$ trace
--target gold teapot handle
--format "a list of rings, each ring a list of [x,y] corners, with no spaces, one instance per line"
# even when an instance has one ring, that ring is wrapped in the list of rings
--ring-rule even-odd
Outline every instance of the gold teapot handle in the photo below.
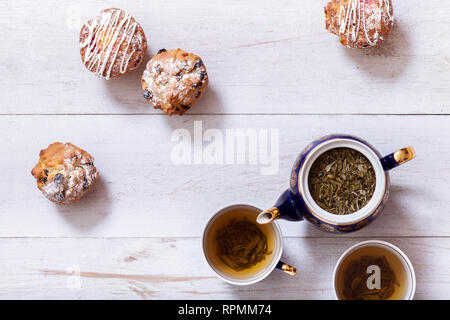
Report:
[[[416,153],[413,147],[409,146],[409,147],[404,148],[394,152],[394,158],[399,165],[411,160],[415,158],[416,157]]]
[[[416,153],[413,147],[409,146],[410,147],[403,148],[392,153],[388,155],[381,159],[380,160],[385,171],[390,170],[415,158],[416,157]]]

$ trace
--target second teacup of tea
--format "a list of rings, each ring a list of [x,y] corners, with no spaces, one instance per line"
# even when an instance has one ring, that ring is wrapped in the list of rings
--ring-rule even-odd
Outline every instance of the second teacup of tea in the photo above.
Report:
[[[414,297],[416,282],[413,266],[407,256],[397,247],[385,241],[371,240],[356,244],[344,252],[337,263],[333,274],[335,293],[337,298],[341,300],[410,300]]]
[[[225,208],[216,213],[208,222],[203,235],[203,249],[207,262],[219,278],[229,283],[237,285],[248,285],[265,279],[276,267],[292,275],[296,272],[294,268],[280,261],[283,249],[281,232],[279,227],[276,223],[264,225],[258,225],[256,219],[261,210],[249,205],[234,205]]]

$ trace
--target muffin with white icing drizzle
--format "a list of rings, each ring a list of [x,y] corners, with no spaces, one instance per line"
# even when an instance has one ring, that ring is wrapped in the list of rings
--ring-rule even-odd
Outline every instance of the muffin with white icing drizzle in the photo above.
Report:
[[[100,77],[105,79],[116,78],[121,76],[132,70],[136,69],[141,63],[147,49],[147,41],[143,30],[139,23],[128,13],[120,9],[114,8],[110,8],[104,10],[96,17],[86,22],[81,29],[79,42],[82,61],[86,68]]]
[[[171,115],[175,114],[182,115],[194,105],[201,97],[208,84],[208,76],[205,65],[200,57],[192,53],[188,53],[181,49],[171,50],[162,49],[148,62],[141,79],[142,87],[144,91],[144,98],[156,109],[160,109],[167,114]]]
[[[352,48],[364,48],[378,45],[387,39],[392,28],[394,19],[392,0],[331,0],[325,8],[326,24],[326,29],[332,33],[338,35],[341,43],[345,46]]]
[[[79,201],[92,187],[98,177],[98,173],[94,163],[94,159],[90,154],[78,147],[70,143],[65,143],[55,142],[46,149],[40,151],[40,157],[39,161],[31,171],[32,175],[36,178],[38,187],[44,195],[51,201],[60,204],[67,204]]]

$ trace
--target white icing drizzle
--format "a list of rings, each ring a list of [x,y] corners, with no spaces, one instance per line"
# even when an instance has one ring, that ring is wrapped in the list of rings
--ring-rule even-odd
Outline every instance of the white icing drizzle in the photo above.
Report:
[[[80,44],[80,48],[86,48],[82,63],[87,64],[89,70],[106,79],[110,79],[111,71],[113,66],[117,59],[118,54],[122,45],[126,40],[126,48],[123,54],[120,65],[119,72],[123,74],[126,70],[130,60],[135,50],[128,55],[126,54],[129,48],[137,27],[137,22],[131,23],[131,15],[124,11],[124,16],[121,20],[120,16],[123,10],[116,9],[106,12],[102,12],[101,16],[92,20],[92,24],[84,23],[90,32],[84,42]],[[105,75],[105,70],[121,31],[123,30],[122,36],[117,44],[115,52]],[[102,40],[102,50],[100,50],[99,43]]]
[[[341,3],[339,15],[339,24],[340,26],[339,33],[347,36],[347,39],[353,43],[357,41],[357,38],[362,25],[362,27],[367,41],[370,46],[375,46],[380,38],[377,30],[372,40],[369,35],[367,25],[368,18],[366,16],[366,0],[349,0],[347,7]],[[376,24],[380,24],[383,14],[382,10],[384,6],[389,21],[394,21],[390,11],[390,0],[379,0],[379,6],[378,4],[379,11],[372,14],[371,18],[376,18]]]

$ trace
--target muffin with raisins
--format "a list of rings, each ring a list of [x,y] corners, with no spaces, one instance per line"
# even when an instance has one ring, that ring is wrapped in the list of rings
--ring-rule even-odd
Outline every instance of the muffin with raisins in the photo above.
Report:
[[[65,143],[55,142],[45,149],[40,151],[40,159],[31,172],[37,181],[37,186],[46,197],[51,201],[60,204],[67,204],[79,201],[92,187],[98,177],[98,173],[94,163],[94,159],[89,153],[70,143]]]
[[[161,49],[147,64],[146,69],[142,76],[141,82],[144,93],[144,98],[156,109],[160,109],[167,114],[171,115],[176,114],[182,115],[194,105],[201,97],[208,84],[208,76],[205,65],[200,57],[192,53],[188,53],[180,49],[172,50]]]

